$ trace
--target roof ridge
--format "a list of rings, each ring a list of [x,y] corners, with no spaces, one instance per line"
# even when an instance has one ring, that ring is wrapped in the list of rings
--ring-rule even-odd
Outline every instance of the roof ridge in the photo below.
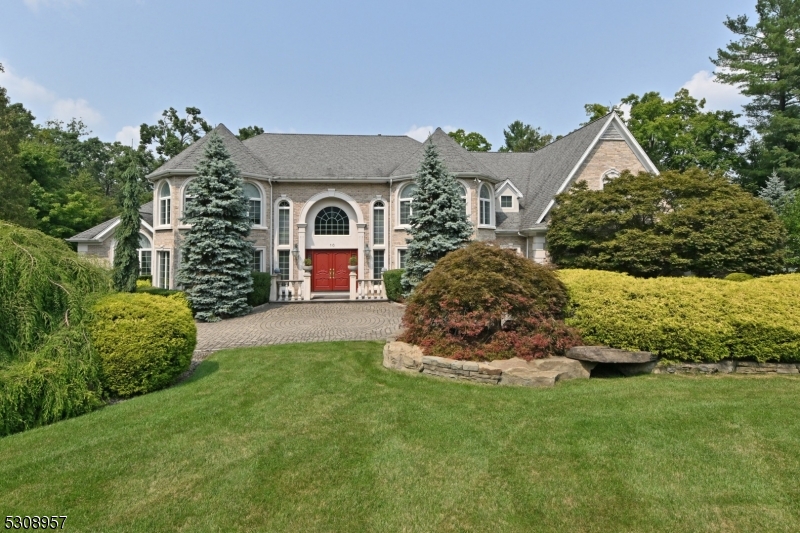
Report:
[[[315,133],[289,133],[267,132],[246,139],[243,143],[262,136],[272,135],[277,136],[307,136],[330,137],[366,137],[375,138],[379,137],[392,138],[409,138],[418,142],[420,142],[407,135],[395,135],[373,134],[337,134]]]
[[[572,131],[548,144],[539,149],[528,153],[537,153],[565,139],[570,136],[583,130],[597,123],[606,119],[610,116],[616,112],[612,111],[606,115],[600,118],[590,122]]]

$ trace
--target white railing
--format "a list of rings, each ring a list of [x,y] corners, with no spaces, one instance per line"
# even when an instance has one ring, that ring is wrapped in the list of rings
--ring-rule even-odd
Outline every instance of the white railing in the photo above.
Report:
[[[303,280],[277,280],[277,290],[276,301],[280,302],[299,301],[303,301],[302,285],[303,287]]]
[[[361,280],[357,280],[356,299],[363,300],[382,300],[386,299],[384,291],[383,281],[380,279],[363,279]]]

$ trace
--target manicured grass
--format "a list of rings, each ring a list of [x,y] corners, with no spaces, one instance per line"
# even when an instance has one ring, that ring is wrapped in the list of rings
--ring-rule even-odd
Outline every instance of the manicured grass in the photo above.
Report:
[[[542,390],[460,384],[389,372],[380,367],[381,343],[358,342],[276,346],[220,352],[201,365],[193,378],[179,386],[105,408],[98,412],[0,440],[0,515],[67,514],[66,531],[193,531],[542,531],[797,532],[800,516],[800,378],[688,377],[661,376],[570,382]]]

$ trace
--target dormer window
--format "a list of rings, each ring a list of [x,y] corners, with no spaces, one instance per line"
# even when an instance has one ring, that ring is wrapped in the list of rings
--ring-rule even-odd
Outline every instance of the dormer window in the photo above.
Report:
[[[513,206],[513,197],[509,195],[502,195],[500,198],[500,204],[501,208],[512,208]]]

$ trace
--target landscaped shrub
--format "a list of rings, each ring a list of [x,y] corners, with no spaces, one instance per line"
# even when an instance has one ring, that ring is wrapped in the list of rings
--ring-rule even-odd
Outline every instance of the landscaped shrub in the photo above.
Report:
[[[723,278],[727,281],[733,281],[737,282],[746,281],[750,280],[754,278],[753,276],[745,273],[731,273]]]
[[[61,329],[49,336],[43,346],[33,353],[23,355],[20,359],[0,368],[0,436],[6,435],[86,413],[102,405],[102,393],[99,364],[95,354],[89,347],[88,335],[83,325]]]
[[[252,271],[253,283],[253,291],[248,294],[248,304],[253,307],[267,303],[269,299],[271,284],[271,275],[268,273]]]
[[[148,277],[145,279],[139,278],[136,283],[137,291],[142,290],[140,289],[148,288],[152,287],[152,283],[151,279]]]
[[[581,343],[578,334],[561,321],[567,300],[565,288],[550,270],[510,251],[479,242],[474,242],[465,248],[446,255],[416,288],[409,299],[403,322],[406,330],[401,340],[421,346],[426,354],[460,359],[479,360],[505,359],[515,356],[530,359],[563,354],[567,348]]]
[[[196,328],[190,311],[182,294],[175,294],[166,298],[145,294],[120,293],[105,297],[94,306],[95,319],[90,326],[91,338],[100,360],[104,385],[106,389],[116,396],[126,397],[145,393],[165,387],[172,383],[177,376],[188,369],[196,342]]]
[[[87,412],[100,404],[99,364],[93,354],[84,324],[89,318],[88,308],[92,299],[110,289],[110,278],[106,270],[78,255],[63,242],[36,231],[0,222],[0,436]]]
[[[583,270],[559,270],[556,275],[567,285],[570,298],[570,315],[565,322],[577,328],[587,343],[624,349],[649,351],[669,359],[693,361],[717,361],[723,359],[749,359],[764,362],[800,362],[800,277],[800,273],[752,279],[744,283],[732,283],[722,280],[687,277],[642,279],[610,272]]]
[[[383,274],[383,279],[387,298],[392,301],[399,302],[403,300],[402,291],[401,278],[404,271],[403,269],[387,270]]]

